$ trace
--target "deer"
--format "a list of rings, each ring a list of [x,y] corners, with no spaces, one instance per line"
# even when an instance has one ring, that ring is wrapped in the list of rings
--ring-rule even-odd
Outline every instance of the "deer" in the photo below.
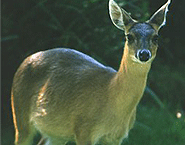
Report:
[[[131,17],[131,15],[122,8],[113,0],[109,0],[109,9],[110,19],[116,27],[124,32],[126,37],[121,62],[118,71],[110,67],[104,65],[87,55],[74,49],[66,48],[55,48],[38,52],[26,58],[15,73],[13,80],[11,95],[11,99],[13,119],[15,130],[15,145],[29,145],[33,144],[33,138],[38,133],[42,135],[42,140],[40,144],[49,145],[64,145],[71,140],[78,145],[94,145],[98,143],[106,145],[121,145],[122,141],[127,138],[130,130],[134,127],[134,123],[136,119],[136,109],[143,95],[146,86],[148,74],[157,51],[158,47],[158,33],[160,29],[166,22],[166,17],[169,5],[172,2],[169,0],[145,22],[139,22]]]

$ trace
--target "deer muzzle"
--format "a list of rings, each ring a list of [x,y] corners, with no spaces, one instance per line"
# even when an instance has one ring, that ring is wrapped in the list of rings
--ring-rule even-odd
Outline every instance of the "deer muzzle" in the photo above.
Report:
[[[136,54],[136,58],[140,60],[142,62],[147,62],[152,56],[151,51],[147,49],[142,49],[138,50]]]

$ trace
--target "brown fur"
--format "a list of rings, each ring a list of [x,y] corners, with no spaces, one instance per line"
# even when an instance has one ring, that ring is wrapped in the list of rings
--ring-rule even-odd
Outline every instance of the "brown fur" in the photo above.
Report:
[[[152,37],[158,33],[158,28],[153,28],[150,21],[145,24],[136,22],[124,11],[120,14],[121,10],[115,2],[110,0],[110,13],[112,21],[118,28],[122,29],[123,24],[126,33],[137,34],[138,39],[143,41],[136,41],[132,44],[126,41],[123,55],[120,67],[118,72],[111,68],[103,65],[86,55],[77,51],[70,49],[53,49],[36,53],[26,58],[17,71],[14,77],[12,89],[12,110],[16,134],[15,139],[15,145],[32,145],[34,135],[38,132],[42,133],[43,139],[39,144],[63,145],[70,141],[75,141],[79,145],[93,145],[99,142],[106,145],[120,145],[123,139],[127,137],[130,129],[133,127],[136,116],[136,108],[143,94],[146,85],[147,77],[152,62],[155,57],[157,49],[157,45],[152,43],[152,39],[142,39],[149,36]],[[142,43],[146,43],[145,47],[151,51],[152,56],[148,61],[144,62],[139,61],[135,56],[136,51],[143,48],[138,48]],[[136,28],[141,28],[142,32],[148,36],[140,35]],[[128,24],[124,24],[125,20]]]

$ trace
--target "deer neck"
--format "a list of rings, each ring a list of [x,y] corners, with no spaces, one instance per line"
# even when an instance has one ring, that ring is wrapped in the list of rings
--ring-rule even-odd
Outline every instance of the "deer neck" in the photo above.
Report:
[[[119,111],[120,112],[122,111],[127,113],[130,114],[136,107],[140,100],[142,96],[146,85],[147,77],[149,71],[151,66],[151,63],[145,63],[141,64],[133,61],[130,56],[128,47],[129,46],[125,45],[124,52],[119,70],[112,80],[111,81],[111,92],[113,96],[113,101],[116,105],[115,106]]]

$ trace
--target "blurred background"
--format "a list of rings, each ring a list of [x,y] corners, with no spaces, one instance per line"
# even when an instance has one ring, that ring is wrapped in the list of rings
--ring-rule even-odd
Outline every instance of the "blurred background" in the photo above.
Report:
[[[118,70],[123,50],[124,44],[124,33],[115,27],[110,20],[108,13],[108,0],[25,0],[3,0],[1,7],[2,16],[1,29],[2,33],[1,35],[2,53],[1,57],[2,61],[1,102],[1,133],[2,145],[13,145],[14,139],[14,130],[11,111],[11,103],[10,96],[13,77],[17,69],[23,60],[29,55],[42,50],[46,50],[50,48],[62,47],[73,48],[91,56],[102,63]],[[129,138],[123,141],[123,145],[183,145],[185,141],[185,38],[185,0],[180,0],[176,1],[172,0],[167,17],[167,23],[160,31],[159,47],[156,59],[154,61],[148,79],[147,88],[138,108],[137,120],[134,129],[130,130]],[[164,4],[168,0],[115,0],[121,7],[130,12],[133,18],[143,21],[147,20],[156,10]]]

